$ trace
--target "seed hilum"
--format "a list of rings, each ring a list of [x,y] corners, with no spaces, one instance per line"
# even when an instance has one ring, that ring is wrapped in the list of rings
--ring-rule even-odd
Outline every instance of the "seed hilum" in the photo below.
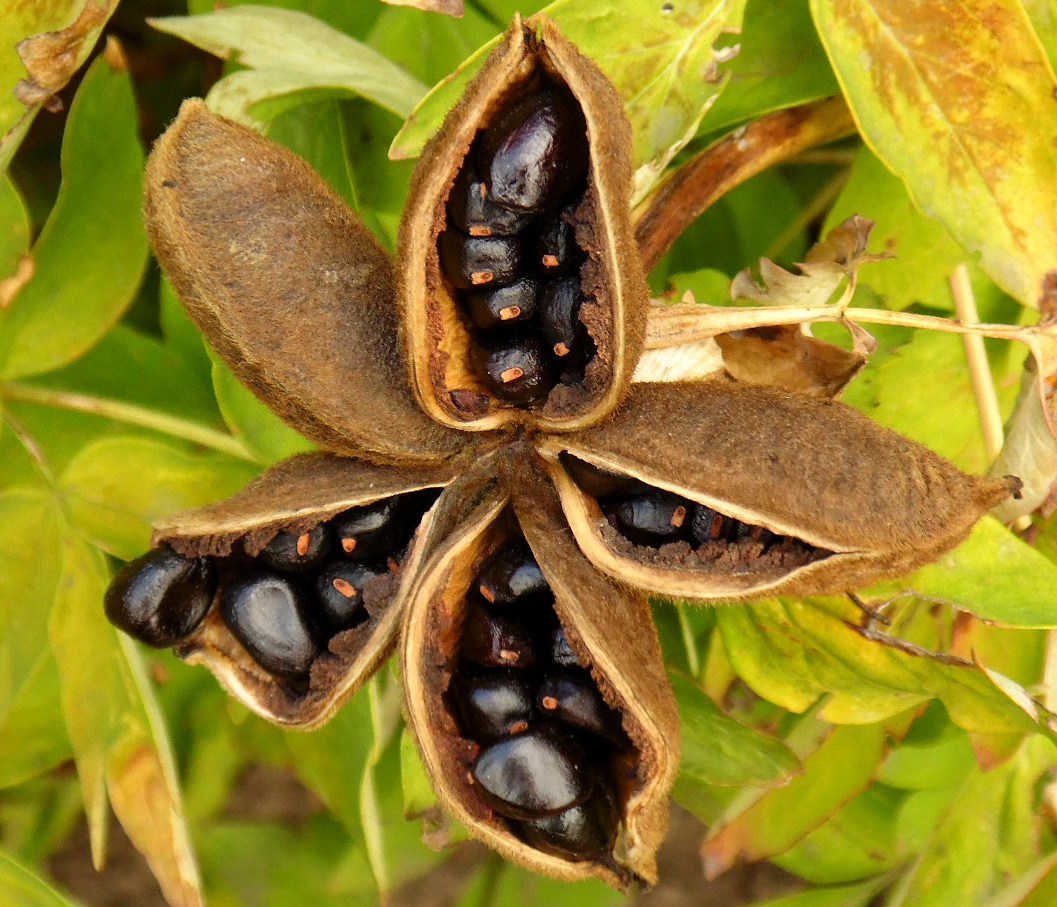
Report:
[[[575,241],[575,213],[583,198],[588,164],[586,125],[578,104],[564,85],[533,92],[512,105],[478,135],[456,179],[447,204],[447,228],[439,237],[438,250],[442,268],[462,309],[472,323],[472,365],[484,385],[502,403],[519,406],[545,399],[558,382],[574,383],[583,379],[584,369],[594,354],[594,342],[577,316],[583,299],[578,269],[587,257]]]
[[[326,649],[329,638],[370,620],[364,600],[364,586],[398,571],[416,527],[437,496],[435,489],[399,495],[352,508],[303,532],[280,531],[260,552],[252,556],[237,546],[229,557],[185,557],[163,546],[126,565],[114,578],[105,597],[106,616],[118,627],[151,647],[175,646],[198,629],[217,598],[219,617],[255,663],[297,692],[305,688],[313,661]]]
[[[631,750],[618,713],[607,705],[591,675],[573,651],[553,608],[554,597],[527,545],[521,539],[503,544],[482,563],[468,592],[462,636],[447,696],[463,734],[480,748],[468,772],[476,793],[495,814],[506,820],[512,832],[536,849],[574,861],[606,859],[612,852],[621,817],[612,765],[617,756]]]

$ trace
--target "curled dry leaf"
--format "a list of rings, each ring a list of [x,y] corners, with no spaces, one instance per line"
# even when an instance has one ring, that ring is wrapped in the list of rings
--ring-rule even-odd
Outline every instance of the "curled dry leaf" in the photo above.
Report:
[[[48,104],[55,94],[62,89],[80,66],[98,37],[100,29],[110,15],[109,3],[89,0],[73,23],[63,29],[30,36],[17,43],[16,49],[29,75],[17,84],[14,91],[16,98],[28,107],[38,104]]]
[[[781,589],[792,593],[837,590],[910,569],[956,544],[980,515],[1017,488],[1017,480],[976,478],[834,401],[730,380],[630,384],[644,341],[649,299],[629,224],[630,136],[616,91],[546,18],[515,22],[425,153],[414,176],[401,230],[399,269],[305,162],[191,100],[150,156],[145,187],[148,229],[160,262],[207,341],[259,398],[326,451],[289,458],[227,501],[171,517],[156,528],[155,549],[120,571],[107,595],[107,615],[139,639],[208,666],[235,696],[272,721],[306,728],[324,721],[381,662],[399,638],[410,729],[441,802],[473,834],[524,866],[565,878],[598,877],[619,888],[656,878],[655,853],[667,822],[666,799],[679,762],[676,712],[644,594],[649,590],[715,602]],[[754,376],[762,360],[778,381],[783,359],[795,374],[824,347],[781,331],[773,338],[731,339],[730,369]],[[813,294],[855,272],[867,229],[858,222],[836,237],[823,259],[803,266]],[[855,363],[837,357],[806,385],[829,394]],[[753,356],[755,342],[782,347],[778,355]],[[698,340],[731,330],[712,325]]]

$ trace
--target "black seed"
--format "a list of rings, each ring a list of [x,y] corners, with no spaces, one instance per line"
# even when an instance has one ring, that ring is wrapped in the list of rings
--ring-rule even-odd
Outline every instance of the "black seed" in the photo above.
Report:
[[[481,328],[492,328],[496,326],[522,324],[534,319],[537,311],[540,288],[539,281],[532,277],[524,276],[511,283],[493,290],[469,291],[465,294],[466,303],[473,321]]]
[[[574,213],[577,205],[575,201],[542,222],[536,244],[536,265],[542,268],[545,275],[562,275],[580,267],[586,256],[575,241]]]
[[[550,658],[553,663],[562,667],[579,667],[581,663],[577,655],[570,645],[564,628],[560,624],[552,630],[550,638]]]
[[[611,853],[615,844],[619,823],[619,814],[616,799],[608,784],[600,781],[589,799],[581,804],[539,819],[521,821],[520,826],[521,836],[531,846],[541,851],[572,861],[600,859]]]
[[[450,689],[460,718],[463,732],[470,738],[478,742],[489,742],[526,729],[534,713],[534,687],[527,672],[508,669],[482,670],[471,671],[463,668],[453,676]]]
[[[195,630],[210,609],[217,587],[217,569],[210,558],[185,558],[166,548],[160,548],[151,551],[125,565],[114,577],[105,595],[104,610],[110,622],[131,636],[153,647],[162,648],[174,645]]]
[[[581,668],[557,670],[546,675],[541,681],[537,698],[537,703],[541,714],[549,715],[562,722],[623,745],[626,740],[618,714],[605,703],[597,686],[589,672]]]
[[[363,600],[363,588],[367,582],[378,577],[390,575],[388,564],[373,562],[361,562],[338,559],[330,562],[321,569],[314,582],[320,603],[322,620],[331,634],[353,627],[366,621],[368,616]]]
[[[261,561],[276,570],[301,572],[316,566],[326,557],[330,549],[330,538],[325,524],[321,524],[308,531],[299,533],[280,531],[258,555]]]
[[[553,726],[543,725],[517,735],[502,739],[482,749],[471,768],[471,774],[481,798],[497,812],[511,818],[535,819],[582,803],[589,797],[595,786],[597,773],[586,752],[573,735]]]
[[[619,495],[637,494],[649,488],[644,482],[629,476],[605,470],[587,462],[563,450],[559,455],[559,460],[573,481],[586,493],[596,498],[602,498]]]
[[[515,279],[522,270],[524,240],[520,237],[471,237],[449,228],[440,235],[438,243],[439,256],[445,275],[454,286],[461,289],[481,288],[487,286],[494,287],[508,283]]]
[[[489,614],[480,603],[470,603],[463,629],[462,644],[462,655],[466,660],[485,667],[508,667],[527,668],[533,666],[537,659],[533,621],[519,617]]]
[[[473,350],[474,364],[480,376],[490,391],[501,401],[515,405],[527,404],[545,397],[554,385],[554,369],[550,359],[545,353],[541,338],[535,332],[513,332],[506,336],[496,336],[488,335],[480,338]]]
[[[483,562],[477,578],[479,591],[490,604],[498,605],[525,604],[542,597],[551,591],[527,543],[517,542],[498,549]]]
[[[667,490],[657,489],[624,499],[616,504],[614,511],[618,528],[628,539],[637,544],[656,547],[686,537],[692,502]]]
[[[220,598],[220,615],[233,634],[257,663],[267,671],[284,677],[295,678],[306,675],[321,649],[309,616],[307,602],[294,578],[268,573],[247,575],[233,580],[222,590]]]
[[[582,111],[567,91],[545,91],[525,98],[507,109],[485,132],[480,143],[480,171],[490,186],[491,199],[496,203],[520,210],[539,213],[561,201],[564,196],[586,173],[588,160],[586,126]]]
[[[556,356],[563,358],[583,347],[587,333],[586,326],[577,318],[582,301],[581,286],[579,276],[567,276],[545,283],[541,296],[539,308],[540,312],[539,319],[543,336],[548,347]]]
[[[511,236],[520,232],[532,223],[533,216],[494,203],[488,194],[486,185],[479,177],[472,163],[468,161],[457,178],[448,201],[447,211],[450,221],[465,234],[476,236]]]
[[[405,546],[417,527],[429,502],[410,494],[389,497],[345,511],[333,518],[331,525],[342,554],[350,558],[360,560],[386,556]]]

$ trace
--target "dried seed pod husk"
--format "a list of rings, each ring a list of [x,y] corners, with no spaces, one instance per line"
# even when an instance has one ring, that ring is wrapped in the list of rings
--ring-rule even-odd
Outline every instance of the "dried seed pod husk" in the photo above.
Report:
[[[442,424],[476,431],[494,428],[512,420],[530,420],[547,431],[571,430],[598,422],[613,411],[628,385],[643,344],[648,294],[628,215],[631,178],[631,132],[619,94],[601,72],[561,35],[554,23],[544,17],[524,23],[518,17],[424,151],[413,177],[400,234],[402,328],[407,336],[413,387],[423,409]],[[597,348],[581,381],[556,384],[544,401],[528,411],[499,405],[476,374],[471,364],[471,337],[450,285],[443,279],[436,244],[446,225],[446,201],[477,133],[542,78],[566,85],[580,106],[586,120],[590,154],[587,191],[577,213],[576,240],[589,255],[580,272],[585,296],[579,315]]]
[[[312,453],[295,456],[274,466],[232,497],[218,503],[178,514],[158,525],[153,544],[164,545],[187,557],[208,556],[239,571],[281,530],[304,533],[349,508],[400,494],[448,487],[457,471],[450,465],[431,467],[374,465],[328,453]],[[394,574],[366,587],[363,593],[368,617],[364,623],[334,635],[313,664],[306,686],[290,685],[266,671],[251,658],[220,617],[218,605],[222,590],[199,628],[175,647],[175,653],[186,661],[207,666],[227,690],[256,713],[279,724],[308,728],[324,723],[393,650],[407,594],[423,564],[425,553],[420,541],[449,490],[449,486],[430,510],[426,511],[410,547]]]
[[[389,257],[359,219],[303,159],[243,126],[214,114],[198,99],[185,101],[178,117],[156,144],[148,162],[145,179],[145,215],[148,232],[159,261],[193,320],[239,379],[284,420],[326,449],[388,462],[426,462],[464,450],[466,440],[427,418],[416,406],[407,386],[407,369],[396,326],[394,267]]]
[[[842,403],[724,380],[684,385],[636,384],[613,421],[578,434],[542,439],[541,445],[571,527],[584,554],[604,572],[655,592],[701,599],[743,599],[776,592],[799,595],[842,592],[883,577],[898,576],[932,560],[961,541],[985,512],[1019,489],[1019,480],[970,476],[921,445],[880,426]],[[584,493],[560,463],[562,450],[597,467],[667,489],[740,522],[787,539],[796,556],[788,559],[782,548],[746,541],[701,555],[686,543],[658,548],[636,546],[621,537],[602,514],[596,499]]]
[[[413,593],[404,618],[403,673],[409,718],[426,770],[443,805],[470,833],[518,864],[565,879],[600,878],[622,890],[634,882],[656,880],[655,854],[668,824],[667,795],[678,768],[678,718],[645,596],[603,576],[582,556],[565,522],[555,490],[539,470],[529,449],[522,445],[511,453],[513,485],[500,485],[456,531],[446,534],[436,519],[429,530],[443,538]],[[475,790],[468,773],[478,745],[464,737],[445,700],[458,649],[467,596],[480,565],[495,548],[522,531],[554,592],[554,609],[578,658],[590,671],[608,705],[617,711],[633,748],[633,770],[621,782],[621,830],[613,853],[602,860],[573,861],[537,850],[515,835],[506,821],[492,812]]]

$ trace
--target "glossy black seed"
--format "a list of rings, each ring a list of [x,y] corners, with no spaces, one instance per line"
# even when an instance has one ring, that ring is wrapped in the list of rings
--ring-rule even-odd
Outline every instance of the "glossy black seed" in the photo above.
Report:
[[[592,794],[598,774],[587,753],[572,734],[550,725],[541,725],[523,733],[500,740],[482,749],[471,768],[471,775],[482,799],[498,813],[511,818],[534,819],[566,809],[584,802]]]
[[[456,287],[462,289],[480,288],[486,286],[494,287],[511,282],[523,271],[523,249],[524,241],[522,237],[478,237],[468,236],[454,229],[448,229],[441,234],[438,241],[438,250],[442,267],[447,278]]]
[[[575,241],[574,213],[577,205],[575,201],[555,214],[544,219],[540,227],[535,249],[535,262],[547,276],[566,274],[580,267],[586,256]]]
[[[554,90],[531,95],[512,105],[485,131],[480,144],[480,171],[489,185],[492,201],[519,210],[539,213],[561,201],[564,196],[586,173],[588,160],[586,126],[582,111],[567,91]]]
[[[582,301],[581,284],[578,276],[568,276],[553,280],[545,284],[540,300],[539,309],[539,320],[542,333],[548,347],[557,357],[565,357],[584,345],[587,334],[586,326],[577,318]]]
[[[616,504],[614,513],[619,531],[634,543],[656,547],[685,537],[689,528],[691,501],[666,490],[657,489],[623,499]]]
[[[552,630],[550,637],[550,657],[552,662],[561,667],[581,667],[581,662],[569,643],[565,629],[559,625]]]
[[[501,547],[486,559],[479,570],[477,581],[480,594],[491,604],[502,606],[516,604],[531,604],[549,593],[549,587],[528,545],[522,541]]]
[[[537,648],[535,640],[534,619],[515,616],[490,614],[481,604],[474,602],[468,608],[462,636],[462,656],[468,661],[484,667],[508,667],[527,668],[533,666],[537,659]]]
[[[542,679],[537,696],[537,703],[541,714],[548,715],[567,724],[622,744],[625,739],[618,714],[607,706],[589,672],[581,668],[568,668],[552,671]]]
[[[320,605],[320,615],[327,630],[332,634],[350,628],[366,621],[368,616],[363,600],[363,589],[367,582],[378,577],[391,574],[387,564],[378,562],[362,562],[339,559],[331,561],[322,567],[314,582]]]
[[[637,494],[647,490],[650,486],[635,478],[603,469],[587,462],[563,450],[559,455],[559,460],[573,481],[586,493],[596,498],[605,498],[620,495]]]
[[[278,570],[299,572],[308,570],[318,565],[328,554],[331,546],[330,539],[326,524],[321,524],[308,531],[299,533],[280,531],[258,555],[259,559],[272,568]]]
[[[554,385],[555,371],[551,358],[546,355],[542,340],[536,332],[520,331],[507,334],[486,335],[480,338],[473,350],[474,366],[489,390],[501,401],[515,405],[522,405],[544,398]]]
[[[332,519],[331,526],[340,548],[340,552],[351,559],[368,559],[387,555],[406,545],[416,528],[429,501],[420,501],[415,495],[398,495],[346,510]]]
[[[489,194],[486,185],[479,177],[472,163],[467,161],[456,180],[449,198],[447,208],[449,220],[464,233],[473,236],[512,236],[526,229],[534,221],[534,216],[494,203]]]
[[[572,861],[600,859],[611,853],[615,844],[619,823],[619,814],[616,798],[608,784],[600,781],[589,799],[583,803],[552,815],[533,820],[525,820],[519,823],[522,838],[531,846],[541,851]]]
[[[524,276],[509,284],[490,290],[466,291],[465,298],[470,314],[475,324],[482,328],[492,328],[497,326],[523,324],[534,319],[537,311],[541,283],[532,276]]]
[[[194,631],[204,618],[212,603],[217,587],[217,569],[210,558],[185,558],[166,548],[160,548],[151,551],[125,565],[114,577],[105,595],[104,610],[110,622],[134,638],[154,647],[162,648],[174,645]]]
[[[247,575],[233,580],[222,590],[220,598],[220,614],[224,622],[254,660],[268,672],[295,679],[306,674],[321,650],[305,596],[295,578],[269,573]]]
[[[535,695],[534,685],[528,672],[509,669],[477,670],[463,668],[453,676],[450,689],[458,714],[463,732],[471,739],[484,743],[526,730],[534,715]]]
[[[691,537],[696,545],[700,545],[706,542],[725,539],[731,520],[718,512],[702,504],[695,504],[691,524]]]

